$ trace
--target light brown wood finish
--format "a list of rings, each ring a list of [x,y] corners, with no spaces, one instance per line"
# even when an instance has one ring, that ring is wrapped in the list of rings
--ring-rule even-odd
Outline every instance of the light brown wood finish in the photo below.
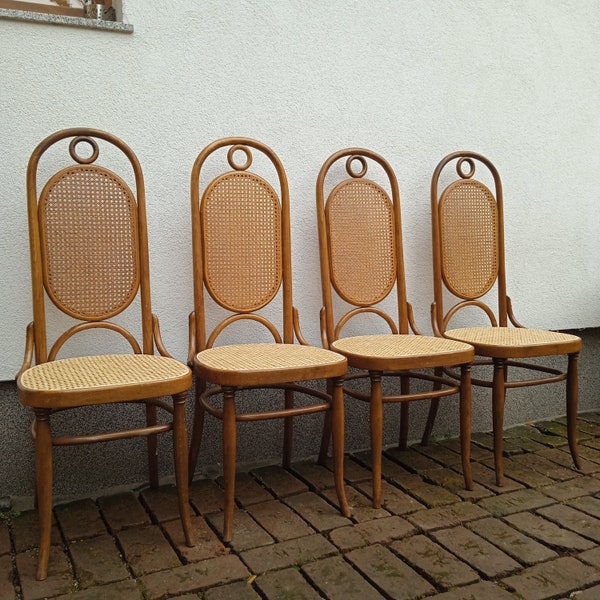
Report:
[[[292,417],[324,411],[327,425],[333,428],[334,478],[341,513],[349,517],[343,477],[344,423],[342,380],[347,371],[347,360],[340,354],[306,345],[299,330],[297,312],[292,305],[290,224],[288,183],[283,166],[274,152],[261,142],[247,138],[228,138],[214,141],[198,155],[193,167],[191,182],[194,290],[194,311],[190,316],[190,360],[196,376],[196,403],[189,463],[189,480],[193,478],[201,444],[205,411],[222,420],[225,494],[223,540],[232,540],[235,489],[237,422],[284,418],[283,464],[289,466],[292,452]],[[271,388],[284,390],[282,405],[272,411],[258,406],[254,412],[239,412],[236,393],[243,388]],[[219,336],[246,320],[262,326],[271,342],[217,345]],[[274,171],[270,176],[274,183],[249,169],[254,162]],[[327,393],[296,382],[327,380]],[[224,310],[226,315],[212,327],[207,326],[207,318]],[[282,321],[278,327],[260,311],[267,308]],[[295,407],[294,394],[305,394],[310,402]],[[223,397],[223,407],[219,408],[212,400],[216,397]]]
[[[406,295],[402,243],[399,190],[395,174],[387,161],[374,152],[357,147],[336,152],[322,165],[317,182],[317,208],[323,300],[322,323],[323,345],[345,355],[350,366],[360,371],[346,377],[344,388],[348,395],[370,403],[370,422],[373,480],[373,507],[380,507],[382,500],[381,489],[384,403],[401,402],[400,447],[406,447],[408,431],[408,402],[459,394],[463,475],[467,489],[472,489],[470,458],[471,393],[470,382],[470,364],[475,356],[471,345],[429,336],[413,335],[418,333]],[[372,326],[359,320],[374,315],[381,319],[389,333],[372,333]],[[460,366],[462,375],[459,384],[450,378],[441,376],[441,367]],[[384,395],[381,380],[392,377],[399,379],[398,393]],[[350,321],[368,335],[343,336],[343,331]],[[382,303],[393,298],[396,314],[392,316],[383,310]],[[420,391],[411,390],[411,383],[417,380],[433,383],[432,388],[420,386]],[[362,392],[356,382],[366,378],[369,384],[369,393]],[[365,177],[370,169],[378,177],[377,181]],[[321,451],[323,455],[327,448],[325,443]],[[426,369],[434,369],[433,375]]]
[[[172,430],[180,514],[186,542],[193,545],[187,482],[187,430],[185,416],[185,403],[192,381],[191,369],[168,355],[160,338],[158,319],[151,312],[144,182],[140,164],[131,149],[114,135],[98,130],[78,128],[59,131],[43,140],[33,152],[26,170],[34,321],[27,328],[25,359],[17,379],[20,402],[33,409],[36,461],[37,500],[40,520],[40,543],[37,578],[41,580],[47,577],[52,515],[52,447],[146,436],[148,440],[150,482],[158,486],[158,467],[156,451],[156,434]],[[53,411],[124,402],[139,402],[146,410],[146,427],[84,435],[53,435],[50,422]],[[89,333],[100,329],[124,338],[131,347],[131,353],[58,358],[63,345],[81,332]],[[54,307],[72,319],[73,324],[55,339],[48,339],[46,320]],[[133,189],[115,172],[100,164],[118,150],[129,165],[129,172],[124,176],[134,182]],[[140,334],[136,336],[113,320],[121,314],[138,306],[140,310]],[[40,164],[48,157],[63,168],[47,180],[38,181],[48,163]],[[172,416],[172,421],[157,423],[157,409]],[[173,404],[163,400],[159,396],[172,396]]]
[[[569,334],[524,328],[513,315],[511,301],[507,293],[506,283],[502,184],[497,170],[489,160],[480,154],[462,151],[450,154],[439,163],[433,174],[431,185],[434,283],[433,326],[438,335],[472,344],[478,357],[483,357],[474,364],[494,365],[492,380],[473,378],[473,384],[492,388],[494,451],[497,485],[503,485],[503,426],[506,389],[566,381],[568,439],[572,457],[576,467],[580,466],[577,450],[576,421],[578,398],[577,358],[581,349],[581,338]],[[457,313],[465,308],[480,309],[489,321],[491,326],[448,329],[450,322]],[[521,359],[555,355],[568,355],[566,371],[525,362]],[[508,378],[509,366],[512,374],[514,366],[539,375],[524,379]],[[446,310],[443,305],[446,291],[453,294],[455,304]],[[435,417],[437,407],[434,402],[430,412],[431,422]],[[491,190],[482,180],[487,177],[492,184]],[[496,311],[490,304],[495,299]],[[440,190],[442,180],[447,187]],[[453,166],[457,173],[452,177]]]

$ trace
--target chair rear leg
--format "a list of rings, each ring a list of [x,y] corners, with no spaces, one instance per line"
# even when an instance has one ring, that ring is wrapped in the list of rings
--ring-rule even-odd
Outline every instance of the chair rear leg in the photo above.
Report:
[[[426,446],[428,445],[434,426],[438,411],[440,398],[434,398],[430,400],[430,405],[426,423],[421,440],[421,445]],[[443,370],[440,366],[434,369],[434,375],[437,377],[443,377]],[[437,391],[441,388],[441,384],[436,381],[433,385],[433,391]]]
[[[149,482],[151,488],[155,489],[159,486],[158,467],[158,443],[157,434],[151,434],[147,436],[148,467],[149,471]],[[146,425],[150,427],[157,424],[157,407],[150,404],[146,404]]]
[[[187,397],[187,393],[184,392],[173,396],[173,442],[175,466],[175,474],[180,516],[186,544],[191,548],[194,544],[194,537],[192,527],[190,514],[189,491],[187,478],[188,474],[188,443],[186,417],[185,413]]]
[[[293,444],[293,417],[284,417],[284,433],[283,456],[283,466],[290,469]],[[286,388],[285,393],[285,408],[290,409],[294,407],[294,395],[292,390]]]
[[[577,469],[581,469],[581,463],[579,458],[577,442],[577,421],[578,399],[578,365],[579,353],[575,353],[568,356],[567,385],[567,427],[569,447],[574,464]]]
[[[461,376],[459,393],[460,431],[461,455],[464,481],[467,490],[473,490],[472,472],[470,458],[471,431],[472,421],[472,397],[471,374],[471,364],[461,365]]]
[[[223,388],[223,454],[225,494],[223,539],[226,543],[231,541],[233,532],[233,519],[235,503],[236,448],[236,425],[235,392],[235,388]]]
[[[326,464],[327,457],[332,435],[332,412],[333,411],[329,410],[325,412],[321,442],[319,454],[318,459],[318,463],[322,465]]]
[[[409,427],[409,402],[402,402],[401,404],[399,444],[399,449],[404,450],[407,448]],[[410,393],[410,378],[402,376],[401,379],[401,395],[407,395]]]
[[[52,513],[52,482],[53,478],[52,451],[52,441],[50,423],[50,409],[35,409],[35,433],[36,487],[40,532],[38,562],[36,580],[45,580],[47,576],[51,541]]]
[[[345,493],[344,476],[344,418],[343,377],[333,381],[331,387],[332,403],[331,408],[327,413],[330,417],[330,428],[333,424],[333,441],[334,475],[335,486],[341,513],[346,517],[350,517],[350,510]]]
[[[504,485],[503,456],[503,423],[505,399],[506,390],[505,386],[506,376],[504,359],[493,359],[494,366],[492,390],[493,433],[494,447],[494,458],[496,478],[496,485],[500,487]]]
[[[205,384],[196,378],[194,389],[194,413],[191,438],[188,459],[188,483],[192,482],[197,464],[202,439],[205,411],[200,401],[200,397],[204,392],[206,387]]]

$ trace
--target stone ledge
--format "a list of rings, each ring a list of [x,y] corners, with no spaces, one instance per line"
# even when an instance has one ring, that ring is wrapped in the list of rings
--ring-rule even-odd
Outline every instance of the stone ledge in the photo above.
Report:
[[[53,14],[49,14],[11,9],[4,9],[0,8],[0,19],[10,19],[15,20],[67,26],[116,32],[121,33],[133,33],[134,30],[133,25],[121,22],[107,21]]]

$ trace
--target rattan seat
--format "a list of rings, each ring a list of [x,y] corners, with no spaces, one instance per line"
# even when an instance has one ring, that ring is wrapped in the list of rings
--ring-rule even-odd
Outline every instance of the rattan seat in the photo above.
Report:
[[[203,351],[197,354],[194,360],[198,374],[202,377],[215,383],[244,386],[250,383],[255,377],[259,377],[262,383],[270,385],[292,381],[304,381],[313,379],[313,370],[328,365],[331,369],[332,376],[344,376],[347,370],[346,360],[340,355],[316,347],[292,344],[241,344],[215,347]]]
[[[502,358],[551,356],[558,354],[567,354],[581,351],[581,340],[578,336],[559,332],[535,329],[510,327],[475,327],[471,328],[451,329],[445,331],[445,336],[450,339],[462,341],[474,346],[477,354],[492,357]]]
[[[506,389],[566,381],[566,406],[569,447],[575,466],[579,468],[576,429],[578,394],[578,359],[582,340],[574,335],[552,331],[525,328],[514,317],[511,300],[507,294],[504,237],[503,194],[499,173],[490,160],[477,153],[463,151],[452,153],[440,161],[433,174],[431,185],[431,207],[433,240],[434,300],[432,308],[432,324],[437,335],[473,344],[477,358],[475,365],[493,365],[493,377],[473,375],[472,384],[492,388],[494,454],[497,486],[503,485],[504,476],[503,457],[503,430]],[[451,320],[460,312],[463,318],[480,310],[490,325],[473,327],[450,328]],[[548,366],[539,361],[532,363],[521,360],[560,355],[568,357],[566,370]],[[433,422],[437,408],[435,401],[431,408],[429,422]],[[448,310],[444,306],[444,302],[455,302]]]
[[[283,465],[289,467],[292,453],[293,417],[320,412],[325,413],[325,433],[333,429],[334,479],[340,510],[347,517],[350,513],[344,487],[344,432],[343,379],[347,371],[347,360],[340,354],[308,345],[300,333],[297,312],[292,303],[292,289],[289,196],[287,178],[281,161],[272,150],[260,142],[247,138],[226,138],[212,143],[199,154],[194,164],[191,184],[194,282],[194,311],[190,316],[190,341],[189,362],[194,367],[196,400],[189,463],[189,479],[193,477],[198,458],[206,412],[222,421],[224,481],[225,489],[223,539],[230,542],[234,534],[235,478],[237,454],[237,423],[266,419],[283,419]],[[261,343],[223,343],[218,337],[223,334],[234,337],[238,325],[258,326],[269,342]],[[260,397],[250,406],[238,402],[237,391],[249,388],[260,391]],[[210,322],[212,314],[223,310],[227,316]],[[254,158],[261,167],[260,175],[250,170]],[[325,380],[326,391],[312,384],[313,380]],[[205,172],[219,175],[205,182]],[[301,394],[304,402],[295,402],[295,394]]]
[[[52,361],[31,367],[23,373],[20,379],[20,398],[23,403],[32,407],[54,407],[79,406],[90,403],[119,401],[119,396],[114,394],[114,389],[129,388],[128,396],[131,400],[147,398],[149,393],[155,396],[161,396],[173,392],[174,386],[179,384],[179,392],[186,392],[190,387],[191,378],[189,368],[180,362],[168,357],[140,354],[128,354],[126,355],[105,355],[77,357]]]
[[[372,466],[373,506],[378,509],[382,502],[383,406],[387,403],[401,403],[399,447],[406,448],[408,437],[408,408],[411,401],[437,399],[458,394],[463,475],[467,490],[473,487],[470,463],[470,433],[471,409],[470,365],[474,357],[473,347],[463,343],[420,334],[414,322],[406,294],[403,258],[399,192],[395,174],[387,161],[374,152],[356,147],[337,152],[327,159],[320,170],[317,182],[317,209],[323,303],[321,326],[324,346],[345,356],[353,370],[346,377],[344,389],[349,396],[369,403]],[[460,382],[444,376],[441,368],[459,366],[461,371]],[[373,316],[380,318],[387,333],[373,331]],[[348,323],[361,332],[368,331],[367,335],[346,335]],[[383,309],[392,301],[397,314],[394,318]],[[364,392],[360,379],[368,379],[368,393]],[[414,380],[427,383],[411,389]],[[392,383],[383,394],[384,379]],[[321,451],[322,459],[328,447],[324,444]],[[365,177],[370,169],[373,177]],[[345,161],[345,175],[341,167]]]
[[[16,381],[20,402],[33,409],[36,464],[36,490],[40,527],[37,579],[46,579],[51,543],[53,480],[53,446],[77,445],[140,437],[146,437],[150,485],[158,487],[158,433],[172,432],[179,513],[187,545],[193,545],[187,478],[187,444],[186,402],[193,375],[188,366],[169,356],[161,339],[158,319],[151,310],[144,182],[141,167],[133,151],[117,137],[103,131],[80,128],[63,130],[47,137],[34,149],[27,168],[27,189],[33,305],[33,320],[27,328],[25,357]],[[141,404],[146,424],[134,427],[126,422],[118,429],[77,435],[73,433],[58,435],[50,428],[53,412],[101,406],[117,403]],[[81,354],[91,346],[91,355],[60,357],[66,344],[76,337],[83,344]],[[47,179],[47,165],[64,166]],[[110,161],[119,166],[119,174],[104,165]],[[95,354],[116,347],[120,354]],[[72,355],[80,347],[69,344]],[[84,475],[94,475],[91,467]],[[162,397],[172,396],[172,403]]]

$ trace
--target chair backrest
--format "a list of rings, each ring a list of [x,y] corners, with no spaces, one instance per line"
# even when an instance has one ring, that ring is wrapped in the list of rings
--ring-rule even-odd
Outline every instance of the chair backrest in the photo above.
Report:
[[[191,331],[195,337],[190,344],[191,350],[197,352],[212,346],[220,334],[231,325],[242,320],[250,320],[265,326],[276,342],[292,343],[294,339],[293,314],[291,291],[291,261],[289,196],[287,179],[282,163],[274,152],[263,143],[247,138],[231,137],[218,140],[206,147],[198,156],[193,167],[191,181],[194,287],[194,315]],[[211,330],[207,332],[206,293],[227,313]],[[281,297],[282,322],[278,326],[260,311]],[[253,163],[257,164],[264,177],[249,169]]]
[[[144,185],[141,168],[133,151],[115,136],[102,131],[84,128],[74,128],[60,131],[44,139],[31,154],[27,171],[27,189],[33,300],[35,357],[38,364],[55,358],[65,342],[78,333],[96,328],[113,330],[125,339],[135,352],[153,353],[152,318],[150,303]],[[124,311],[138,296],[141,308],[141,348],[137,336],[111,319]],[[65,314],[76,321],[50,343],[47,331],[47,312],[52,304]],[[123,178],[102,164],[107,159],[125,166],[129,172],[122,175],[133,181],[133,190]],[[47,178],[48,169],[55,173]]]
[[[440,332],[445,331],[450,320],[458,311],[466,307],[478,307],[486,313],[492,325],[506,326],[508,322],[508,300],[506,296],[506,285],[504,255],[503,216],[501,180],[495,167],[488,159],[477,153],[461,151],[446,156],[438,165],[433,174],[431,186],[431,202],[434,274],[434,324]],[[488,304],[482,300],[496,286],[498,295],[497,312]],[[453,294],[457,301],[448,311],[444,310],[444,288]],[[491,188],[475,177],[477,168],[480,179],[488,178]],[[447,186],[440,191],[441,181]]]
[[[408,305],[406,299],[402,244],[399,190],[395,174],[387,161],[374,152],[359,148],[349,148],[335,153],[325,161],[319,173],[316,192],[324,315],[325,323],[321,326],[327,337],[326,344],[337,340],[348,321],[361,314],[373,313],[384,319],[392,332],[408,333]],[[398,314],[394,318],[378,306],[395,289]],[[366,177],[369,167],[381,171],[382,184]],[[334,302],[333,291],[345,304],[342,309],[339,302]]]

